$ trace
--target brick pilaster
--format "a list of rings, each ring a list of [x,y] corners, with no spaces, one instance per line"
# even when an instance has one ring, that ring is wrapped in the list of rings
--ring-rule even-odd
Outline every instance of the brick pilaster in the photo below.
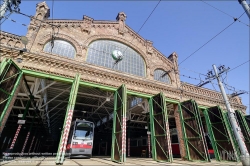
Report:
[[[178,135],[180,149],[180,153],[182,160],[186,160],[186,151],[184,142],[182,129],[181,125],[180,114],[178,110],[178,105],[174,105],[174,113],[176,125],[176,127]]]

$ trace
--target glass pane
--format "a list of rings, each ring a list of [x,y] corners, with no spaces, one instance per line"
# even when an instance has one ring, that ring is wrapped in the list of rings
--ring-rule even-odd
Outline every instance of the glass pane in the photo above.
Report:
[[[54,40],[54,45],[52,49],[52,45],[51,41],[46,44],[44,48],[44,52],[52,53],[55,54],[69,58],[74,58],[76,53],[75,48],[69,43],[65,41],[61,40]]]
[[[87,62],[116,70],[127,73],[140,76],[145,77],[145,65],[144,60],[136,51],[129,47],[121,43],[115,41],[107,40],[99,40],[93,42],[89,45],[87,57]],[[115,49],[121,52],[123,56],[122,60],[116,60],[112,57],[112,53]]]
[[[77,122],[76,124],[74,136],[74,139],[92,139],[93,135],[93,123],[89,123],[87,122],[83,123]]]
[[[170,83],[170,78],[168,74],[163,70],[159,69],[156,69],[154,72],[154,78],[155,80],[170,84],[171,82]]]

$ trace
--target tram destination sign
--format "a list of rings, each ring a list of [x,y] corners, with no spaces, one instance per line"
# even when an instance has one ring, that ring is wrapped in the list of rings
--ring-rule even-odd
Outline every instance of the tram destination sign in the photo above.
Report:
[[[27,120],[18,120],[17,124],[25,124],[25,121]]]

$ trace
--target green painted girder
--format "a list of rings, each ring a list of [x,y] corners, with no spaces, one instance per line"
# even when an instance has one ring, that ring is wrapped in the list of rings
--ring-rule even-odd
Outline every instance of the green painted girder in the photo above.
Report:
[[[1,127],[2,123],[4,116],[6,116],[6,112],[7,110],[10,106],[10,102],[11,102],[19,84],[22,77],[23,73],[15,63],[10,59],[3,59],[3,60],[0,65],[0,91],[1,91],[3,96],[2,95],[2,99],[4,100],[0,101],[0,108],[2,108],[3,109],[1,113],[0,120],[0,125]],[[14,84],[15,85],[11,88],[13,89],[5,89],[4,83],[6,85],[10,85]],[[10,67],[13,67],[17,72],[10,75],[6,75],[14,71],[9,71],[11,70]],[[10,80],[13,79],[14,77],[14,80]],[[4,92],[5,95],[3,95]],[[10,81],[12,82],[7,82]]]
[[[186,151],[186,159],[192,161],[196,160],[203,161],[210,161],[207,144],[205,138],[204,131],[200,114],[198,107],[198,106],[194,100],[189,100],[183,102],[178,105],[179,106],[179,110],[182,129],[184,142]],[[201,142],[201,144],[197,144],[197,142]],[[196,141],[194,143],[194,140],[198,140]]]
[[[63,164],[65,155],[66,146],[68,138],[69,130],[70,129],[68,129],[71,123],[72,118],[74,109],[77,96],[79,85],[80,79],[80,75],[78,74],[76,74],[75,79],[74,79],[70,93],[69,101],[68,103],[66,112],[64,121],[63,128],[64,129],[62,132],[58,148],[56,159],[56,164]]]
[[[166,107],[166,101],[165,97],[162,92],[149,99],[150,115],[150,130],[151,134],[152,156],[155,161],[164,162],[172,162],[173,160],[171,145],[170,135],[168,121],[168,117]],[[157,131],[156,128],[155,128],[157,125]]]
[[[244,138],[245,140],[245,142],[248,152],[250,152],[250,130],[245,118],[245,117],[241,111],[237,110],[235,110],[235,114],[236,116],[240,127]]]
[[[233,143],[233,145],[237,155],[237,159],[239,162],[240,158],[240,154],[241,154],[239,146],[233,131],[232,126],[229,119],[228,114],[228,112],[226,111],[224,111],[224,117],[226,121],[226,125],[229,131],[230,131],[229,135],[231,140]]]
[[[126,120],[127,102],[127,92],[126,87],[124,84],[121,86],[115,91],[114,96],[114,108],[113,123],[112,138],[112,142],[111,159],[113,162],[124,163],[126,162],[126,124],[127,118]]]
[[[205,116],[206,124],[210,137],[215,157],[217,161],[228,161],[228,160],[232,161],[230,157],[231,152],[238,154],[237,153],[237,152],[230,129],[227,118],[226,119],[225,113],[221,110],[219,106],[214,106],[216,107],[211,107],[207,109],[203,110],[204,116]],[[230,152],[229,154],[228,152],[229,157],[225,158],[222,157],[224,156],[221,156],[224,151]],[[238,161],[239,159],[237,155],[234,157],[236,157],[233,161]]]

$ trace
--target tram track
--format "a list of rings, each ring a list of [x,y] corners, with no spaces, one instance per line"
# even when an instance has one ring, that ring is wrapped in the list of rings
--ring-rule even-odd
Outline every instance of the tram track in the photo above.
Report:
[[[40,166],[42,161],[46,160],[45,159],[45,156],[44,158],[35,166]]]
[[[99,165],[103,164],[108,165],[113,165],[115,164],[110,164],[106,162],[99,160],[97,160],[93,158],[92,158],[89,160],[95,161],[101,163]],[[70,159],[72,161],[78,165],[79,166],[84,166],[78,162],[74,160]]]
[[[71,159],[70,160],[77,164],[79,165],[77,166],[84,166],[79,163]]]

